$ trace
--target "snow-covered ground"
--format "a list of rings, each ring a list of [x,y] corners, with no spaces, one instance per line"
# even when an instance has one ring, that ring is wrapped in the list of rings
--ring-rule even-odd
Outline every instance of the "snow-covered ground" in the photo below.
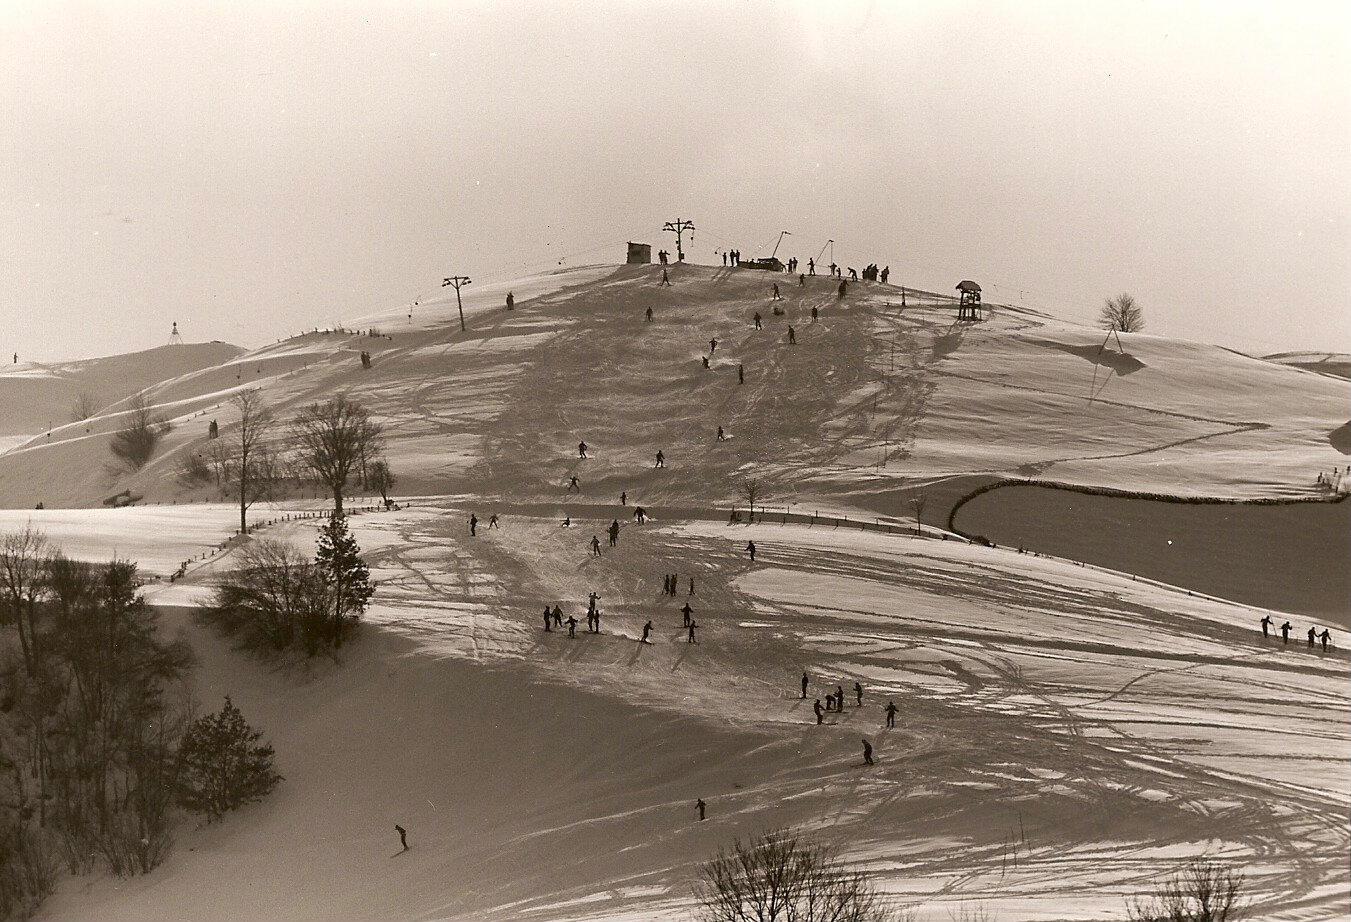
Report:
[[[44,911],[48,919],[255,918],[554,919],[687,917],[695,866],[734,837],[787,824],[811,830],[866,866],[921,919],[1110,919],[1182,858],[1202,853],[1231,858],[1247,872],[1258,918],[1304,920],[1347,917],[1351,720],[1344,632],[1328,653],[1260,638],[1255,610],[1065,560],[947,541],[833,527],[710,522],[754,476],[772,507],[909,518],[914,495],[928,496],[925,525],[941,525],[958,497],[995,477],[1030,477],[1139,491],[1232,498],[1315,497],[1317,474],[1345,464],[1348,382],[1198,344],[1134,335],[1103,345],[1101,332],[998,306],[981,325],[955,325],[947,299],[881,286],[786,288],[785,317],[771,315],[764,274],[678,265],[667,290],[654,267],[594,267],[465,291],[469,332],[461,333],[452,294],[362,318],[380,337],[313,332],[160,384],[152,391],[175,423],[155,461],[133,476],[105,468],[114,415],[0,455],[0,530],[32,522],[77,557],[127,556],[155,575],[195,557],[185,580],[145,590],[164,607],[200,601],[232,556],[238,510],[212,491],[186,491],[174,476],[186,452],[200,450],[210,418],[230,437],[230,393],[257,386],[281,415],[345,390],[383,421],[399,495],[424,494],[403,510],[357,515],[352,525],[380,583],[361,642],[305,669],[250,663],[182,613],[166,609],[198,650],[197,695],[209,707],[226,693],[274,740],[285,782],[274,796],[212,828],[184,829],[166,865],[137,880],[69,880]],[[253,509],[264,534],[313,548],[314,520],[285,520],[323,505],[311,497]],[[542,608],[557,603],[582,620],[589,591],[601,594],[602,634],[543,632]],[[810,701],[858,681],[865,700],[815,726]],[[124,488],[162,505],[83,509]],[[619,514],[620,546],[593,558],[588,545]],[[678,609],[690,602],[700,642],[687,644]],[[627,515],[636,502],[660,513],[641,527]],[[660,595],[662,574],[680,575],[677,598]],[[409,828],[411,851],[399,855],[393,823]],[[874,743],[878,766],[861,765],[861,737]],[[894,731],[882,725],[886,700],[901,708]],[[811,700],[798,697],[802,670],[811,673]],[[697,797],[709,802],[708,821],[694,820]],[[650,619],[654,643],[636,642]]]

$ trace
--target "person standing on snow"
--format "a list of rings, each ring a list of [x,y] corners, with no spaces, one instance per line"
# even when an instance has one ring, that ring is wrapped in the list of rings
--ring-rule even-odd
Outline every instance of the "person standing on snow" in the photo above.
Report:
[[[809,678],[808,673],[804,671],[801,678],[801,694],[800,698],[804,701],[807,696],[807,692],[809,684]]]
[[[592,552],[594,557],[598,557],[602,556],[600,542],[598,536],[594,535],[591,541]]]
[[[872,746],[866,738],[862,739],[864,759],[865,764],[871,766],[875,764],[872,757]]]
[[[886,718],[886,726],[889,728],[894,728],[895,724],[895,717],[898,710],[893,701],[888,701],[887,707],[885,708]]]
[[[756,548],[754,541],[750,540],[747,544],[746,550],[750,557],[751,562],[754,563],[755,560]]]
[[[1274,625],[1274,621],[1269,614],[1263,617],[1260,622],[1262,631],[1264,638],[1268,637],[1269,626],[1270,627]]]
[[[814,703],[813,708],[816,718],[817,725],[822,725],[824,713],[822,706],[821,701],[818,697]]]
[[[645,624],[642,630],[642,635],[639,642],[645,644],[651,643],[648,638],[653,626],[651,619],[645,623]]]
[[[609,545],[613,547],[617,546],[618,539],[620,528],[619,524],[615,518],[609,528]]]
[[[854,689],[856,697],[856,706],[861,707],[863,702],[863,689],[860,683],[856,681],[854,685]]]
[[[683,617],[683,626],[688,627],[691,622],[691,617],[693,610],[687,602],[681,610]]]
[[[469,530],[471,537],[476,536],[476,529],[478,521],[476,515],[471,513],[471,515],[468,521],[469,526]]]

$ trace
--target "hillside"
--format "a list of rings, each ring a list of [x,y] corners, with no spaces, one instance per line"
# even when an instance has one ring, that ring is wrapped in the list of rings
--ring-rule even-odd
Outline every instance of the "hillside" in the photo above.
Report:
[[[46,919],[688,919],[693,869],[732,837],[793,824],[837,846],[922,919],[1093,920],[1123,917],[1125,903],[1186,857],[1204,852],[1242,865],[1258,919],[1345,918],[1351,893],[1346,629],[1331,618],[1346,582],[1319,585],[1319,607],[1291,608],[1295,644],[1263,639],[1256,625],[1267,609],[1223,592],[1144,579],[1151,555],[1182,583],[1213,542],[1242,543],[1244,565],[1338,566],[1348,504],[1277,505],[1288,549],[1262,556],[1263,531],[1223,517],[1185,517],[1186,529],[1166,534],[1121,505],[1018,527],[1049,503],[1004,516],[999,548],[969,543],[944,530],[948,509],[977,487],[1007,478],[1200,499],[1332,500],[1317,475],[1345,465],[1348,382],[1198,344],[1132,334],[1104,346],[1102,332],[996,304],[981,324],[957,324],[947,295],[854,283],[843,301],[825,278],[798,289],[782,275],[679,265],[664,289],[656,267],[589,267],[467,289],[462,333],[453,296],[376,313],[352,325],[375,335],[315,331],[161,382],[150,393],[174,426],[151,465],[131,476],[106,469],[118,410],[0,455],[1,531],[32,521],[76,556],[135,558],[152,578],[191,558],[184,581],[151,581],[145,592],[196,650],[195,697],[211,708],[227,693],[275,744],[285,782],[272,797],[208,828],[185,825],[166,864],[145,877],[68,879],[42,913]],[[212,490],[185,491],[175,474],[215,418],[230,437],[230,394],[257,386],[284,419],[308,403],[346,391],[383,421],[401,510],[354,515],[353,528],[380,585],[360,639],[336,659],[291,669],[249,661],[185,614],[235,559],[221,548],[238,514]],[[313,549],[314,520],[284,520],[324,502],[298,496],[253,507],[264,534]],[[1018,536],[1059,542],[1057,553],[1104,552],[1117,531],[1142,548],[1115,571],[1015,549]],[[602,633],[542,631],[541,608],[556,603],[581,618],[589,591],[601,595]],[[757,524],[726,525],[744,478],[759,477],[770,514]],[[865,699],[816,725],[811,702],[858,681]],[[145,494],[139,508],[103,509],[99,500],[121,488]],[[593,556],[589,540],[619,521],[619,545]],[[1304,645],[1308,626],[1332,628],[1330,651]],[[694,608],[699,642],[688,644],[678,608]],[[771,314],[769,284],[782,284],[784,317]],[[661,575],[679,574],[679,595],[661,595]],[[882,724],[887,700],[902,709],[895,730]],[[877,766],[861,764],[861,737],[875,745]],[[408,828],[411,851],[400,853],[392,824]],[[785,511],[822,517],[785,525]],[[910,499],[925,495],[922,530]],[[653,644],[635,642],[650,619]]]
[[[227,343],[213,342],[163,346],[139,352],[77,361],[46,364],[27,362],[0,366],[0,448],[18,442],[18,437],[44,433],[50,425],[59,426],[70,422],[73,407],[82,393],[90,396],[95,409],[101,410],[150,385],[229,361],[245,350]]]

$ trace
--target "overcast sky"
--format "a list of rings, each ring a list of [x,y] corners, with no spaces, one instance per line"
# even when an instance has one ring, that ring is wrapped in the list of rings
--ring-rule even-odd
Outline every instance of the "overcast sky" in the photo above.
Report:
[[[726,245],[752,256],[791,230],[780,255],[815,256],[831,237],[842,265],[890,264],[893,282],[947,291],[963,277],[981,282],[989,300],[1021,302],[1070,319],[1092,321],[1104,297],[1130,290],[1144,307],[1150,331],[1253,351],[1351,350],[1351,3],[1343,2],[803,2],[80,3],[0,1],[0,351],[43,362],[161,346],[175,319],[189,341],[222,339],[248,346],[438,292],[441,276],[456,271],[489,282],[563,263],[621,262],[626,238],[664,245],[661,222],[683,216],[697,223],[691,259],[711,263]]]

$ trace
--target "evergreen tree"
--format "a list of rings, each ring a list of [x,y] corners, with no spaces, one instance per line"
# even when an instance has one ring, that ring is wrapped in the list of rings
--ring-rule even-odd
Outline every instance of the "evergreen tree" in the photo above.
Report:
[[[220,818],[224,813],[265,796],[282,778],[272,767],[274,751],[271,745],[258,743],[263,731],[252,729],[227,695],[222,712],[205,716],[193,722],[185,733],[180,746],[182,802],[187,809],[206,814],[209,821]]]
[[[332,605],[334,647],[341,647],[344,628],[348,620],[355,620],[364,610],[375,589],[369,578],[369,568],[360,556],[360,550],[347,525],[345,516],[335,512],[320,532],[316,557],[316,564],[327,584]]]

